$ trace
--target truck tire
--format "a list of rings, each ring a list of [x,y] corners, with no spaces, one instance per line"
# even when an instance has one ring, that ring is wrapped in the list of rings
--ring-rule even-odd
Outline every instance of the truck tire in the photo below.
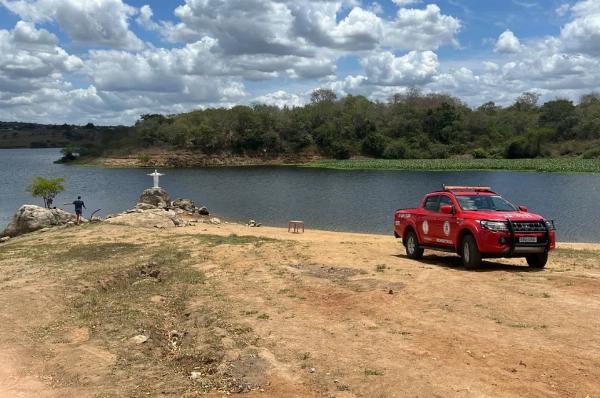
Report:
[[[548,258],[548,253],[546,252],[544,253],[540,253],[527,255],[526,258],[528,265],[532,268],[537,268],[539,269],[544,268],[547,262]]]
[[[408,258],[413,259],[418,259],[422,258],[424,251],[425,250],[419,247],[417,237],[414,231],[411,230],[406,234],[406,238],[404,243],[406,250],[406,254]]]
[[[482,258],[475,239],[472,235],[468,234],[463,237],[461,244],[462,250],[461,249],[463,264],[467,269],[474,269],[478,268],[481,264]]]

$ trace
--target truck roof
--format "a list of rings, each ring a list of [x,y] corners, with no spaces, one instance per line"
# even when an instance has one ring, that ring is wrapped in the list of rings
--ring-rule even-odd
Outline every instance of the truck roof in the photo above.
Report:
[[[480,193],[495,194],[491,187],[485,186],[455,186],[443,185],[442,192],[449,192],[453,194],[465,194]]]

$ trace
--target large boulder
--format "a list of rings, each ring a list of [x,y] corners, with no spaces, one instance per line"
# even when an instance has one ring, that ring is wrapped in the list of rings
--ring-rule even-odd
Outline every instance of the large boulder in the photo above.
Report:
[[[157,207],[153,205],[145,203],[137,203],[135,207],[135,209],[143,210],[147,210],[156,209]]]
[[[181,198],[172,202],[172,206],[173,208],[177,208],[188,212],[193,212],[196,208],[196,207],[193,201],[189,199],[181,199]]]
[[[59,209],[49,209],[33,205],[22,205],[17,211],[10,222],[0,236],[9,236],[13,237],[45,228],[62,225],[65,225],[70,222],[75,222],[77,216]]]
[[[149,188],[144,190],[140,197],[139,203],[143,203],[163,208],[168,206],[169,203],[170,205],[171,199],[169,195],[164,189],[160,188]]]
[[[105,222],[109,224],[130,226],[134,227],[159,228],[171,228],[182,224],[182,222],[173,211],[168,211],[161,209],[152,209],[148,210],[138,210],[134,212],[126,212],[107,219]]]

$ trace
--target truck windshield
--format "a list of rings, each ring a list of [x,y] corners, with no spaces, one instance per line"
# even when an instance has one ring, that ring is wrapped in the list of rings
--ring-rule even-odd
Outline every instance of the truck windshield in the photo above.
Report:
[[[458,195],[456,198],[462,210],[471,211],[516,211],[517,209],[515,206],[500,196],[496,195]]]

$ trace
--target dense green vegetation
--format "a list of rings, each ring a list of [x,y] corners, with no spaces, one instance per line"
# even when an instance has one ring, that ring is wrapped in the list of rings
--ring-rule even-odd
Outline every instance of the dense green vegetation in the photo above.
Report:
[[[437,161],[394,162],[390,161],[322,162],[310,165],[316,167],[396,169],[492,169],[597,171],[597,163],[583,160],[600,158],[600,94],[593,93],[582,96],[577,104],[565,99],[557,99],[540,104],[536,93],[523,93],[510,106],[502,107],[490,102],[473,109],[454,97],[444,94],[423,94],[415,89],[393,96],[386,102],[374,102],[362,96],[337,97],[331,90],[319,89],[313,93],[309,105],[291,108],[262,105],[236,106],[230,109],[213,108],[175,115],[145,114],[131,128],[59,125],[51,126],[23,123],[0,123],[0,147],[28,147],[58,146],[65,147],[61,161],[72,161],[79,155],[94,157],[104,155],[135,154],[147,164],[153,149],[183,150],[201,155],[302,159],[314,155],[327,159],[349,159],[355,157],[392,160],[415,159],[461,159],[449,162]],[[570,158],[557,162],[502,162],[497,159],[532,159],[536,158]]]
[[[143,115],[131,130],[107,143],[110,150],[141,151],[147,148],[163,147],[188,150],[203,154],[261,156],[319,155],[326,158],[347,159],[354,156],[391,159],[445,159],[459,156],[478,159],[557,157],[564,156],[587,158],[600,158],[600,94],[584,95],[577,105],[567,99],[556,99],[540,105],[536,93],[523,93],[511,106],[501,107],[490,101],[473,110],[456,98],[443,94],[423,94],[415,89],[394,96],[386,103],[371,101],[361,96],[348,96],[338,99],[333,91],[321,89],[313,93],[311,103],[301,107],[285,108],[264,105],[236,106],[230,109],[207,109],[176,115]]]
[[[564,158],[513,159],[462,159],[458,161],[454,159],[416,159],[394,160],[381,159],[359,160],[325,160],[308,163],[303,167],[336,169],[345,170],[401,170],[424,171],[430,170],[443,171],[468,170],[506,170],[552,172],[593,172],[600,173],[600,159]]]
[[[67,124],[57,125],[49,125],[32,123],[10,122],[0,122],[0,148],[59,148],[69,146],[78,153],[98,150],[106,140],[111,140],[111,135],[120,135],[128,128],[120,126],[95,126],[90,123],[84,126],[71,125]]]

